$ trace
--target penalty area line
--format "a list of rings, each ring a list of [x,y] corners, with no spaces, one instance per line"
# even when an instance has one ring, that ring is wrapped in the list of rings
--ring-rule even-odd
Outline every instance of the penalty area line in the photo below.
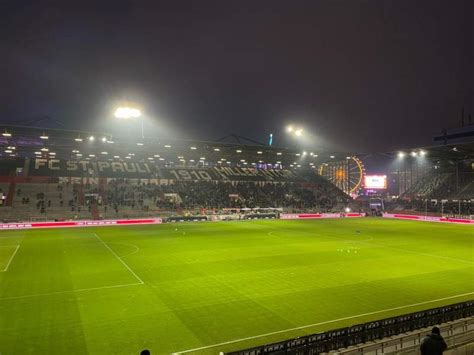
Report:
[[[132,270],[130,266],[121,259],[100,237],[97,233],[94,233],[94,234],[97,238],[113,255],[134,277],[138,280],[140,284],[144,284],[144,281]]]
[[[262,338],[269,336],[280,334],[297,330],[300,330],[333,323],[346,320],[388,312],[432,303],[466,296],[473,295],[474,292],[467,293],[421,302],[411,304],[407,305],[390,308],[382,310],[364,313],[356,315],[344,317],[327,321],[286,329],[248,337],[233,340],[200,347],[176,352],[172,353],[174,355],[182,354],[204,350],[226,345],[228,345],[245,341],[250,340]]]
[[[0,270],[0,272],[6,272],[8,269],[18,250],[20,246],[21,245],[16,245],[16,247],[10,258],[7,263],[4,269],[2,270]]]
[[[13,300],[29,298],[45,296],[49,296],[56,295],[71,293],[90,291],[93,291],[105,289],[110,289],[126,287],[133,286],[142,285],[142,283],[131,283],[129,284],[125,284],[106,286],[96,287],[92,288],[88,288],[73,290],[61,291],[46,293],[33,294],[29,295],[15,296],[10,297],[0,298],[0,301]]]

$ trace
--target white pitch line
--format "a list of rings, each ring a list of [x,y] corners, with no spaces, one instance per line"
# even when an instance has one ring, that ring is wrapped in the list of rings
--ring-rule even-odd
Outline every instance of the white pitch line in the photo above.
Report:
[[[173,354],[175,355],[188,353],[217,347],[241,342],[244,341],[256,339],[288,332],[298,330],[304,329],[337,322],[366,316],[373,315],[396,310],[427,304],[436,302],[446,300],[462,297],[474,294],[474,292],[466,293],[442,298],[433,300],[416,303],[408,305],[400,306],[382,310],[355,315],[322,322],[302,326],[276,331],[267,333],[243,338],[200,347],[192,349],[175,352]]]
[[[14,258],[20,246],[21,245],[16,245],[16,249],[15,250],[11,256],[6,266],[2,271],[1,269],[1,272],[5,272],[7,271],[9,266],[10,266],[10,264]]]
[[[139,284],[144,284],[144,281],[131,269],[129,265],[122,260],[113,250],[100,238],[98,234],[94,233],[94,234],[103,245],[109,250],[122,265],[126,267],[129,272],[141,283]]]
[[[92,288],[88,288],[73,290],[61,291],[46,293],[35,294],[18,296],[14,296],[10,297],[0,298],[0,301],[13,300],[20,299],[37,297],[44,296],[49,296],[62,294],[79,292],[90,291],[100,290],[105,289],[109,289],[126,287],[138,285],[142,285],[142,283],[132,283],[128,284],[124,284],[108,286],[96,287]]]

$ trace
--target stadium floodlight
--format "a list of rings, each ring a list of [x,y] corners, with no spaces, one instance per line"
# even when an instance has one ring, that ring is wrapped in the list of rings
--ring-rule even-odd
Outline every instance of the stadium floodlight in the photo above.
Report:
[[[281,156],[282,154],[282,152],[277,152],[276,155]]]
[[[287,126],[286,130],[288,133],[292,133],[294,130],[293,126],[289,125],[290,126]]]
[[[302,136],[303,132],[303,129],[300,128],[300,129],[295,130],[295,135],[298,137]]]
[[[350,213],[351,211],[350,207],[346,207],[345,210],[346,213]]]
[[[214,151],[219,152],[221,150],[218,148],[214,148]]]
[[[303,156],[306,156],[307,154],[306,150],[305,152],[304,150],[302,153]]]
[[[194,146],[191,146],[190,148],[191,150],[195,150],[198,148]]]
[[[427,153],[426,151],[422,150],[421,149],[419,153],[421,156],[425,156]]]
[[[412,157],[416,157],[417,156],[417,152],[413,151],[412,150],[411,155]]]
[[[40,137],[40,139],[47,140],[49,139],[49,135],[48,137],[43,131],[43,133]]]
[[[330,158],[333,159],[336,157],[333,155],[331,155]]]
[[[261,151],[257,151],[258,152],[256,153],[260,155],[264,153]]]
[[[404,158],[405,157],[405,153],[400,151],[398,154],[398,158]]]
[[[81,142],[84,140],[82,138],[78,136],[79,137],[75,138],[75,141],[77,142]]]
[[[104,144],[107,140],[107,138],[106,137],[102,137],[101,140]]]
[[[95,139],[95,137],[91,135],[92,136],[88,136],[90,137],[88,138],[90,142],[94,141]]]
[[[238,149],[237,151],[236,149],[236,153],[242,153],[242,150]]]
[[[13,135],[5,130],[4,133],[1,134],[5,137],[10,137]]]
[[[131,107],[119,107],[115,110],[114,115],[115,117],[121,119],[130,119],[137,118],[141,116],[141,112],[139,109]]]

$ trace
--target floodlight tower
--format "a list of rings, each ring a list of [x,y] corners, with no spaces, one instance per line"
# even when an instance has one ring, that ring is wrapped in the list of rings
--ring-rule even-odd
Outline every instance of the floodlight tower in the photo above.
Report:
[[[143,119],[139,119],[142,115],[141,110],[133,107],[126,106],[122,106],[117,108],[114,113],[114,116],[119,119],[126,120],[132,120],[136,119],[140,122],[142,139],[144,138],[144,124]]]

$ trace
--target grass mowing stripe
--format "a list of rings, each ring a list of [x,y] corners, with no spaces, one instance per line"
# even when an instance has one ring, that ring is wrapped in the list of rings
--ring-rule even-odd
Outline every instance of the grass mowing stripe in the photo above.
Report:
[[[470,292],[462,294],[451,296],[433,300],[416,303],[408,305],[400,306],[382,310],[370,312],[365,313],[352,316],[344,317],[332,320],[320,322],[312,324],[296,327],[268,333],[233,340],[210,345],[187,350],[180,351],[172,353],[175,355],[199,351],[236,343],[265,337],[292,331],[305,329],[318,326],[337,322],[362,317],[403,309],[432,303],[466,296],[474,294],[474,292]]]
[[[138,280],[140,284],[144,284],[144,281],[131,269],[129,265],[122,260],[107,244],[103,241],[97,233],[94,233],[94,234],[103,245],[112,253],[119,262],[123,264],[132,275]]]
[[[9,266],[10,266],[10,264],[15,256],[20,246],[21,245],[16,245],[16,249],[15,250],[11,256],[8,262],[7,263],[6,267],[2,270],[1,271],[1,272],[5,272],[7,271]]]

